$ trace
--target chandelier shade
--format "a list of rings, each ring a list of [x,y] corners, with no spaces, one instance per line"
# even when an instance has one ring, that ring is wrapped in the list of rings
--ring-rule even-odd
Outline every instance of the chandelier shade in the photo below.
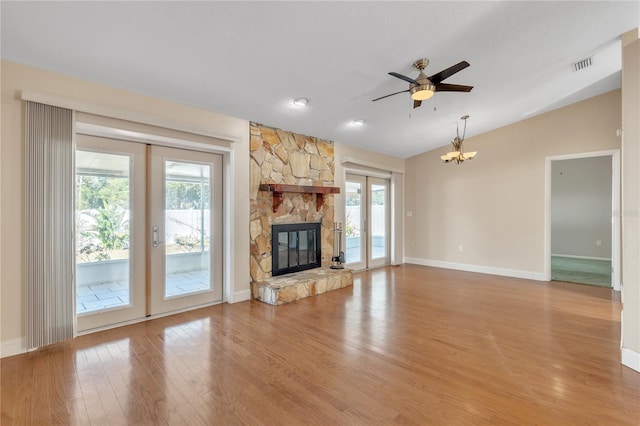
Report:
[[[441,159],[446,163],[450,162],[455,160],[458,164],[466,160],[474,159],[477,154],[477,151],[470,152],[466,153],[457,152],[453,151],[441,156]]]

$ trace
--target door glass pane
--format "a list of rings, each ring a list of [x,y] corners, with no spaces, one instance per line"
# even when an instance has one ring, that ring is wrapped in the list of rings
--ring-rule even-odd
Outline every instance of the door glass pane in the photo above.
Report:
[[[371,259],[386,257],[386,205],[386,186],[382,185],[371,184],[371,236],[372,240],[371,245]]]
[[[362,251],[361,247],[363,243],[361,231],[361,214],[362,184],[358,182],[346,182],[346,205],[345,222],[346,252],[345,257],[347,263],[359,262],[363,260],[361,255]]]
[[[130,249],[131,245],[130,232],[130,156],[77,150],[76,155],[76,268],[77,314],[97,313],[106,310],[130,305],[131,300],[130,287]]]
[[[165,221],[164,225],[165,263],[165,298],[176,297],[211,289],[210,252],[210,204],[211,184],[210,180],[211,170],[209,165],[172,161],[165,160]]]

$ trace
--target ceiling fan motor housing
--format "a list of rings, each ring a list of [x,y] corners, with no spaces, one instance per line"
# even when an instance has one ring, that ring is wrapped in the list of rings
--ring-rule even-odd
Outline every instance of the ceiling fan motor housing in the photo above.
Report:
[[[428,66],[429,62],[430,61],[426,58],[423,58],[418,60],[413,63],[413,67],[421,72]]]

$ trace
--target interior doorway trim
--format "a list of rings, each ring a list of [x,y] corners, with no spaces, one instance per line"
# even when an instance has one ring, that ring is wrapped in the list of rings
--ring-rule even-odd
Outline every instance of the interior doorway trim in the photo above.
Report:
[[[610,150],[551,156],[545,157],[545,201],[544,224],[544,274],[546,282],[551,280],[551,267],[550,263],[551,251],[551,181],[552,177],[551,172],[553,161],[609,156],[612,158],[612,199],[611,214],[612,238],[611,245],[612,249],[611,258],[613,271],[612,276],[612,286],[615,291],[621,291],[621,252],[620,247],[621,239],[620,210],[621,212],[620,191],[621,173],[620,149]]]

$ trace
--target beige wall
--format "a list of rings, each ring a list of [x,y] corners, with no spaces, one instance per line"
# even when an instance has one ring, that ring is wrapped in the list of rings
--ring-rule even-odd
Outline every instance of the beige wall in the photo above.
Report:
[[[406,159],[406,210],[413,217],[406,217],[405,256],[410,261],[432,261],[471,265],[521,272],[539,277],[544,273],[545,156],[616,149],[620,147],[620,138],[615,135],[620,125],[621,101],[618,90],[465,140],[466,151],[480,151],[475,159],[460,165],[442,163],[439,157],[449,150],[448,146]],[[469,130],[473,128],[473,116],[468,121]]]
[[[0,230],[1,239],[0,248],[0,294],[1,300],[0,323],[0,343],[15,345],[24,335],[24,271],[26,266],[23,254],[24,217],[24,166],[23,129],[21,91],[26,89],[49,94],[96,106],[112,112],[127,112],[130,116],[151,121],[155,124],[189,129],[236,140],[232,145],[232,170],[230,194],[233,209],[230,216],[230,224],[233,236],[230,271],[232,291],[229,299],[250,297],[249,282],[249,174],[248,168],[249,150],[249,123],[246,121],[105,86],[3,60],[1,64],[1,85],[2,92],[0,160],[1,217]]]
[[[622,294],[623,306],[623,348],[635,352],[635,368],[640,370],[640,119],[640,42],[637,29],[627,34],[627,40],[623,39],[622,118],[624,131],[623,136],[622,168],[623,178],[622,188],[623,210],[622,220],[623,234],[623,249],[622,253],[623,269],[622,274],[623,290]],[[626,355],[623,351],[623,362]]]

